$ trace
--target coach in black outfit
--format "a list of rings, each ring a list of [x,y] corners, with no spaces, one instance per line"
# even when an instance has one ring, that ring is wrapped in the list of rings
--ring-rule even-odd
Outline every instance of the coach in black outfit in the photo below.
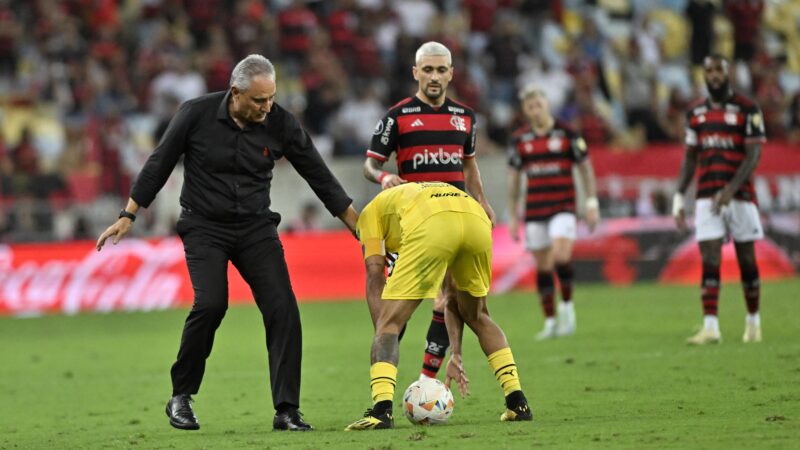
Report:
[[[180,156],[184,155],[185,175],[180,201],[183,211],[176,227],[184,245],[187,264],[194,291],[194,303],[185,324],[177,359],[171,369],[173,395],[166,406],[171,426],[182,429],[198,429],[199,425],[191,407],[191,396],[198,392],[216,331],[227,309],[227,265],[230,260],[250,287],[263,318],[268,351],[273,402],[276,410],[273,427],[280,430],[311,430],[298,413],[301,372],[302,336],[299,314],[277,230],[280,215],[270,210],[270,186],[275,160],[286,157],[332,214],[338,217],[353,231],[358,217],[351,200],[320,157],[309,136],[291,114],[275,103],[276,83],[274,66],[261,55],[250,55],[238,63],[232,73],[229,91],[205,95],[184,103],[173,118],[160,142],[145,164],[134,184],[126,208],[120,212],[118,220],[99,237],[96,248],[99,252],[107,238],[112,237],[115,245],[131,229],[138,207],[147,207],[168,179]]]

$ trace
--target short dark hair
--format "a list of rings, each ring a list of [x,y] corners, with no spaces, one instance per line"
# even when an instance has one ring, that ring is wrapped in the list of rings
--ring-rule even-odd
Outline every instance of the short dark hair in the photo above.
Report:
[[[705,66],[707,60],[713,60],[720,61],[725,63],[725,65],[729,67],[730,63],[727,57],[726,57],[719,53],[711,53],[704,58],[703,62],[703,66]]]

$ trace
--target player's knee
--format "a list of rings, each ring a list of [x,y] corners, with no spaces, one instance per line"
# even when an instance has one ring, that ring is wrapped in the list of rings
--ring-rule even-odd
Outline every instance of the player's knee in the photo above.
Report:
[[[470,327],[478,336],[482,336],[494,330],[496,326],[494,322],[491,318],[488,313],[484,312],[480,312],[473,321],[470,325]]]
[[[193,312],[212,317],[224,317],[228,307],[227,298],[223,296],[222,297],[218,296],[214,297],[207,295],[206,296],[200,295],[196,295],[194,304],[192,308]]]
[[[749,277],[758,277],[758,268],[754,255],[753,257],[742,259],[741,257],[739,260],[739,264],[740,272],[744,278],[746,273]]]
[[[701,257],[703,266],[714,267],[719,267],[721,260],[721,252],[719,249],[707,248],[701,248]]]
[[[384,335],[399,335],[404,325],[403,323],[397,321],[387,320],[383,320],[379,319],[376,328],[375,336]]]
[[[558,266],[562,265],[569,264],[571,259],[571,253],[569,249],[565,248],[557,248],[553,250],[553,260],[554,266],[558,267]]]
[[[478,311],[474,309],[470,308],[459,308],[459,312],[464,322],[471,327],[474,323],[475,325],[479,319]]]
[[[756,271],[757,267],[756,260],[754,255],[749,255],[739,259],[739,265],[741,270]]]
[[[451,301],[455,301],[455,296],[439,295],[434,301],[433,310],[439,312],[443,312],[446,306]]]
[[[482,324],[482,314],[479,308],[475,304],[474,307],[469,307],[465,308],[462,303],[462,308],[459,308],[459,312],[463,320],[470,328],[474,329]]]
[[[736,244],[737,259],[741,268],[754,268],[756,265],[756,261],[755,252],[752,244],[747,243],[751,245],[740,244]]]
[[[720,266],[721,260],[721,256],[709,255],[707,256],[703,256],[702,259],[702,264],[704,267],[708,267],[719,268]]]
[[[386,309],[384,309],[378,319],[376,326],[376,335],[387,334],[393,334],[398,335],[405,324],[405,320],[397,314],[394,314]]]

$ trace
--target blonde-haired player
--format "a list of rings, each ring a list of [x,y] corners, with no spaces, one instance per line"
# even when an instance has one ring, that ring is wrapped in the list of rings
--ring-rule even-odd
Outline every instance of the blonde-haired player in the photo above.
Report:
[[[509,154],[509,206],[511,213],[509,228],[513,241],[518,239],[519,221],[516,210],[520,200],[520,179],[525,173],[526,181],[524,225],[526,247],[534,256],[537,266],[537,287],[545,319],[544,328],[535,338],[542,340],[571,335],[576,331],[575,309],[572,301],[573,269],[571,262],[573,246],[577,235],[576,192],[572,167],[576,167],[587,194],[585,206],[587,224],[593,230],[599,221],[599,205],[596,195],[594,172],[588,156],[588,149],[583,139],[565,124],[553,118],[545,92],[536,86],[528,86],[520,92],[521,107],[529,123],[515,131]],[[558,279],[561,295],[556,318],[554,271]]]

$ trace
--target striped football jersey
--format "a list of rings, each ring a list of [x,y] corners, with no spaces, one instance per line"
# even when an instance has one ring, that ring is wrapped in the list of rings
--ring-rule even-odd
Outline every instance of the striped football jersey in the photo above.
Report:
[[[762,143],[766,141],[762,113],[754,102],[739,94],[735,94],[721,104],[712,104],[709,98],[699,103],[687,113],[685,140],[686,146],[697,150],[699,173],[697,192],[697,198],[709,198],[731,181],[736,171],[745,158],[745,143]],[[755,193],[752,180],[748,178],[734,195],[735,199],[755,202]]]
[[[508,163],[510,167],[526,174],[527,183],[525,217],[526,221],[544,221],[561,212],[575,212],[575,190],[572,169],[573,165],[584,161],[588,156],[588,150],[585,141],[562,122],[556,121],[552,129],[544,135],[536,135],[529,124],[519,129],[512,135],[512,144],[509,149]]]
[[[465,191],[463,158],[475,158],[475,115],[472,109],[447,98],[442,106],[435,108],[425,103],[416,97],[410,97],[393,106],[376,125],[367,156],[382,161],[388,160],[392,152],[396,152],[398,175],[408,181],[436,181],[447,182]]]

